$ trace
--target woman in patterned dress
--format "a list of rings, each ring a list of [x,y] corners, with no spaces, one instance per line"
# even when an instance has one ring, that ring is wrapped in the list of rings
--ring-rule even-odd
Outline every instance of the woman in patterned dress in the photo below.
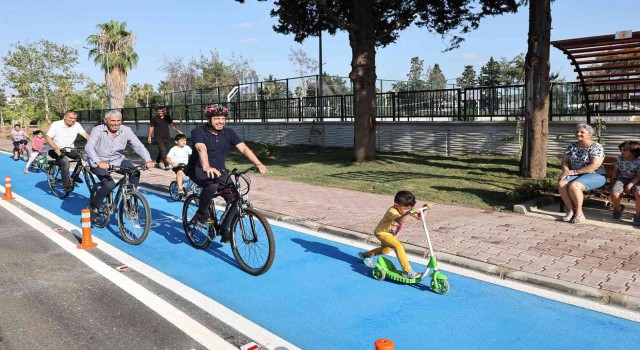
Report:
[[[582,209],[584,198],[584,192],[599,188],[605,185],[606,181],[606,170],[602,164],[605,157],[603,146],[592,139],[595,131],[589,124],[578,124],[576,128],[575,134],[577,141],[570,144],[565,151],[562,160],[561,165],[562,173],[559,178],[558,185],[558,190],[565,205],[569,211],[561,220],[577,224],[584,223],[585,217]]]

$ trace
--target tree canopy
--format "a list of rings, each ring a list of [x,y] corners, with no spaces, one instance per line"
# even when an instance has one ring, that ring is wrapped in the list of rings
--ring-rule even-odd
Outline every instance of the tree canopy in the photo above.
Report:
[[[6,84],[17,92],[21,98],[33,101],[34,105],[39,104],[44,106],[46,119],[50,120],[53,93],[60,89],[65,89],[62,95],[65,99],[69,96],[68,88],[81,80],[82,76],[73,70],[78,63],[78,54],[76,50],[68,46],[43,39],[36,42],[15,43],[11,44],[12,49],[3,58],[4,65],[2,73]]]
[[[445,0],[379,1],[359,0],[322,0],[301,2],[297,0],[278,0],[272,2],[275,8],[271,10],[271,16],[278,18],[278,23],[273,27],[276,32],[293,35],[295,41],[302,42],[309,37],[319,36],[321,31],[325,31],[332,35],[339,31],[347,31],[352,52],[350,78],[353,84],[355,109],[354,134],[354,161],[361,162],[375,159],[376,97],[376,78],[375,65],[376,47],[384,47],[393,43],[398,39],[401,31],[413,25],[444,36],[456,29],[458,33],[450,36],[450,48],[457,48],[463,40],[462,35],[478,27],[482,17],[516,11],[522,2],[518,0],[482,0],[453,2]],[[242,3],[246,0],[235,0]]]

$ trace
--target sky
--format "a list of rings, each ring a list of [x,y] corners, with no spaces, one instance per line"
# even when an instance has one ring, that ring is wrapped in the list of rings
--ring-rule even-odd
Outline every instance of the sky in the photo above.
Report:
[[[245,57],[251,61],[261,80],[270,75],[279,79],[297,76],[294,65],[288,60],[291,49],[301,48],[311,57],[318,59],[318,39],[313,36],[301,44],[294,42],[293,36],[276,33],[271,27],[278,21],[269,14],[274,1],[259,2],[255,0],[246,0],[244,5],[231,0],[186,0],[178,1],[156,0],[60,0],[56,1],[36,0],[0,0],[0,56],[4,57],[11,48],[12,43],[46,39],[78,49],[80,62],[76,70],[97,82],[103,82],[104,76],[87,56],[86,37],[99,31],[95,25],[113,20],[126,22],[128,29],[134,32],[137,41],[135,49],[139,56],[138,65],[128,73],[128,83],[151,83],[155,88],[167,75],[159,70],[164,58],[182,57],[187,61],[216,49],[227,64],[232,55]],[[497,60],[503,57],[510,59],[527,51],[528,9],[524,8],[518,13],[486,18],[477,30],[467,34],[460,48],[446,53],[447,40],[422,28],[412,27],[403,31],[396,43],[377,50],[376,61],[378,79],[395,80],[406,80],[411,58],[418,56],[427,67],[438,63],[450,84],[463,72],[465,65],[472,65],[477,72],[492,57]],[[610,34],[623,30],[640,30],[640,5],[637,0],[557,0],[552,3],[552,28],[551,40],[558,40]],[[324,73],[346,77],[350,71],[351,53],[347,35],[339,33],[334,36],[325,33],[322,38]],[[557,49],[551,47],[551,70],[570,81],[575,81],[576,77],[568,59]]]

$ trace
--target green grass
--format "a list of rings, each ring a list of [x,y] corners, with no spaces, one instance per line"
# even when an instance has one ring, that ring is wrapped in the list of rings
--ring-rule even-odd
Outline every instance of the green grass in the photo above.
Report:
[[[513,205],[549,192],[554,192],[555,180],[560,173],[557,159],[551,159],[552,163],[548,164],[548,181],[535,181],[523,179],[519,175],[519,158],[505,156],[463,155],[447,156],[434,154],[392,153],[378,152],[376,161],[364,163],[352,163],[352,149],[336,148],[326,148],[302,145],[284,146],[267,145],[248,142],[249,146],[269,169],[268,177],[311,184],[393,196],[398,190],[408,190],[414,193],[418,199],[437,203],[493,210],[511,210]],[[227,168],[237,167],[243,169],[251,165],[236,149],[231,148],[226,164]],[[140,138],[151,154],[152,161],[157,155],[157,146],[146,144],[146,138]],[[135,154],[129,146],[125,154]],[[82,142],[76,142],[80,147]]]
[[[269,177],[325,186],[393,196],[398,190],[408,190],[414,193],[418,199],[440,203],[468,207],[498,210],[511,210],[512,205],[539,195],[539,192],[529,191],[531,181],[527,181],[519,176],[519,159],[514,157],[470,155],[445,156],[434,154],[394,153],[378,153],[376,161],[364,163],[352,163],[352,150],[339,148],[324,148],[309,146],[279,146],[254,144],[250,143],[252,149],[269,168]],[[243,168],[248,165],[247,160],[236,151],[230,151],[226,166]],[[554,178],[560,174],[557,165],[549,164],[550,178]],[[518,193],[524,184],[530,184],[524,187],[526,193]]]

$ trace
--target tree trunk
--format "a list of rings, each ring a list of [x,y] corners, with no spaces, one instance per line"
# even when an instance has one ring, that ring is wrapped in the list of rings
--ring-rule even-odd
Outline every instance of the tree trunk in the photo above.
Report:
[[[349,40],[352,51],[352,69],[349,76],[354,88],[354,150],[353,161],[358,162],[375,160],[376,101],[375,84],[377,78],[375,70],[375,55],[376,55],[372,6],[368,0],[355,0],[354,5],[354,20],[349,30]]]
[[[45,112],[45,120],[47,123],[50,119],[50,111],[49,104],[48,93],[46,89],[45,88],[44,94]]]
[[[115,109],[119,109],[124,108],[125,101],[125,97],[127,81],[127,74],[122,70],[118,67],[113,67],[110,72],[108,82],[107,80],[108,87],[111,97],[110,104],[110,108]]]
[[[550,0],[530,0],[529,5],[529,21],[528,50],[526,55],[525,74],[526,117],[525,124],[526,135],[521,164],[521,172],[523,176],[535,179],[542,179],[546,177],[547,167],[547,152],[550,91],[550,80],[549,76],[550,66],[549,59],[551,24],[551,17]]]

